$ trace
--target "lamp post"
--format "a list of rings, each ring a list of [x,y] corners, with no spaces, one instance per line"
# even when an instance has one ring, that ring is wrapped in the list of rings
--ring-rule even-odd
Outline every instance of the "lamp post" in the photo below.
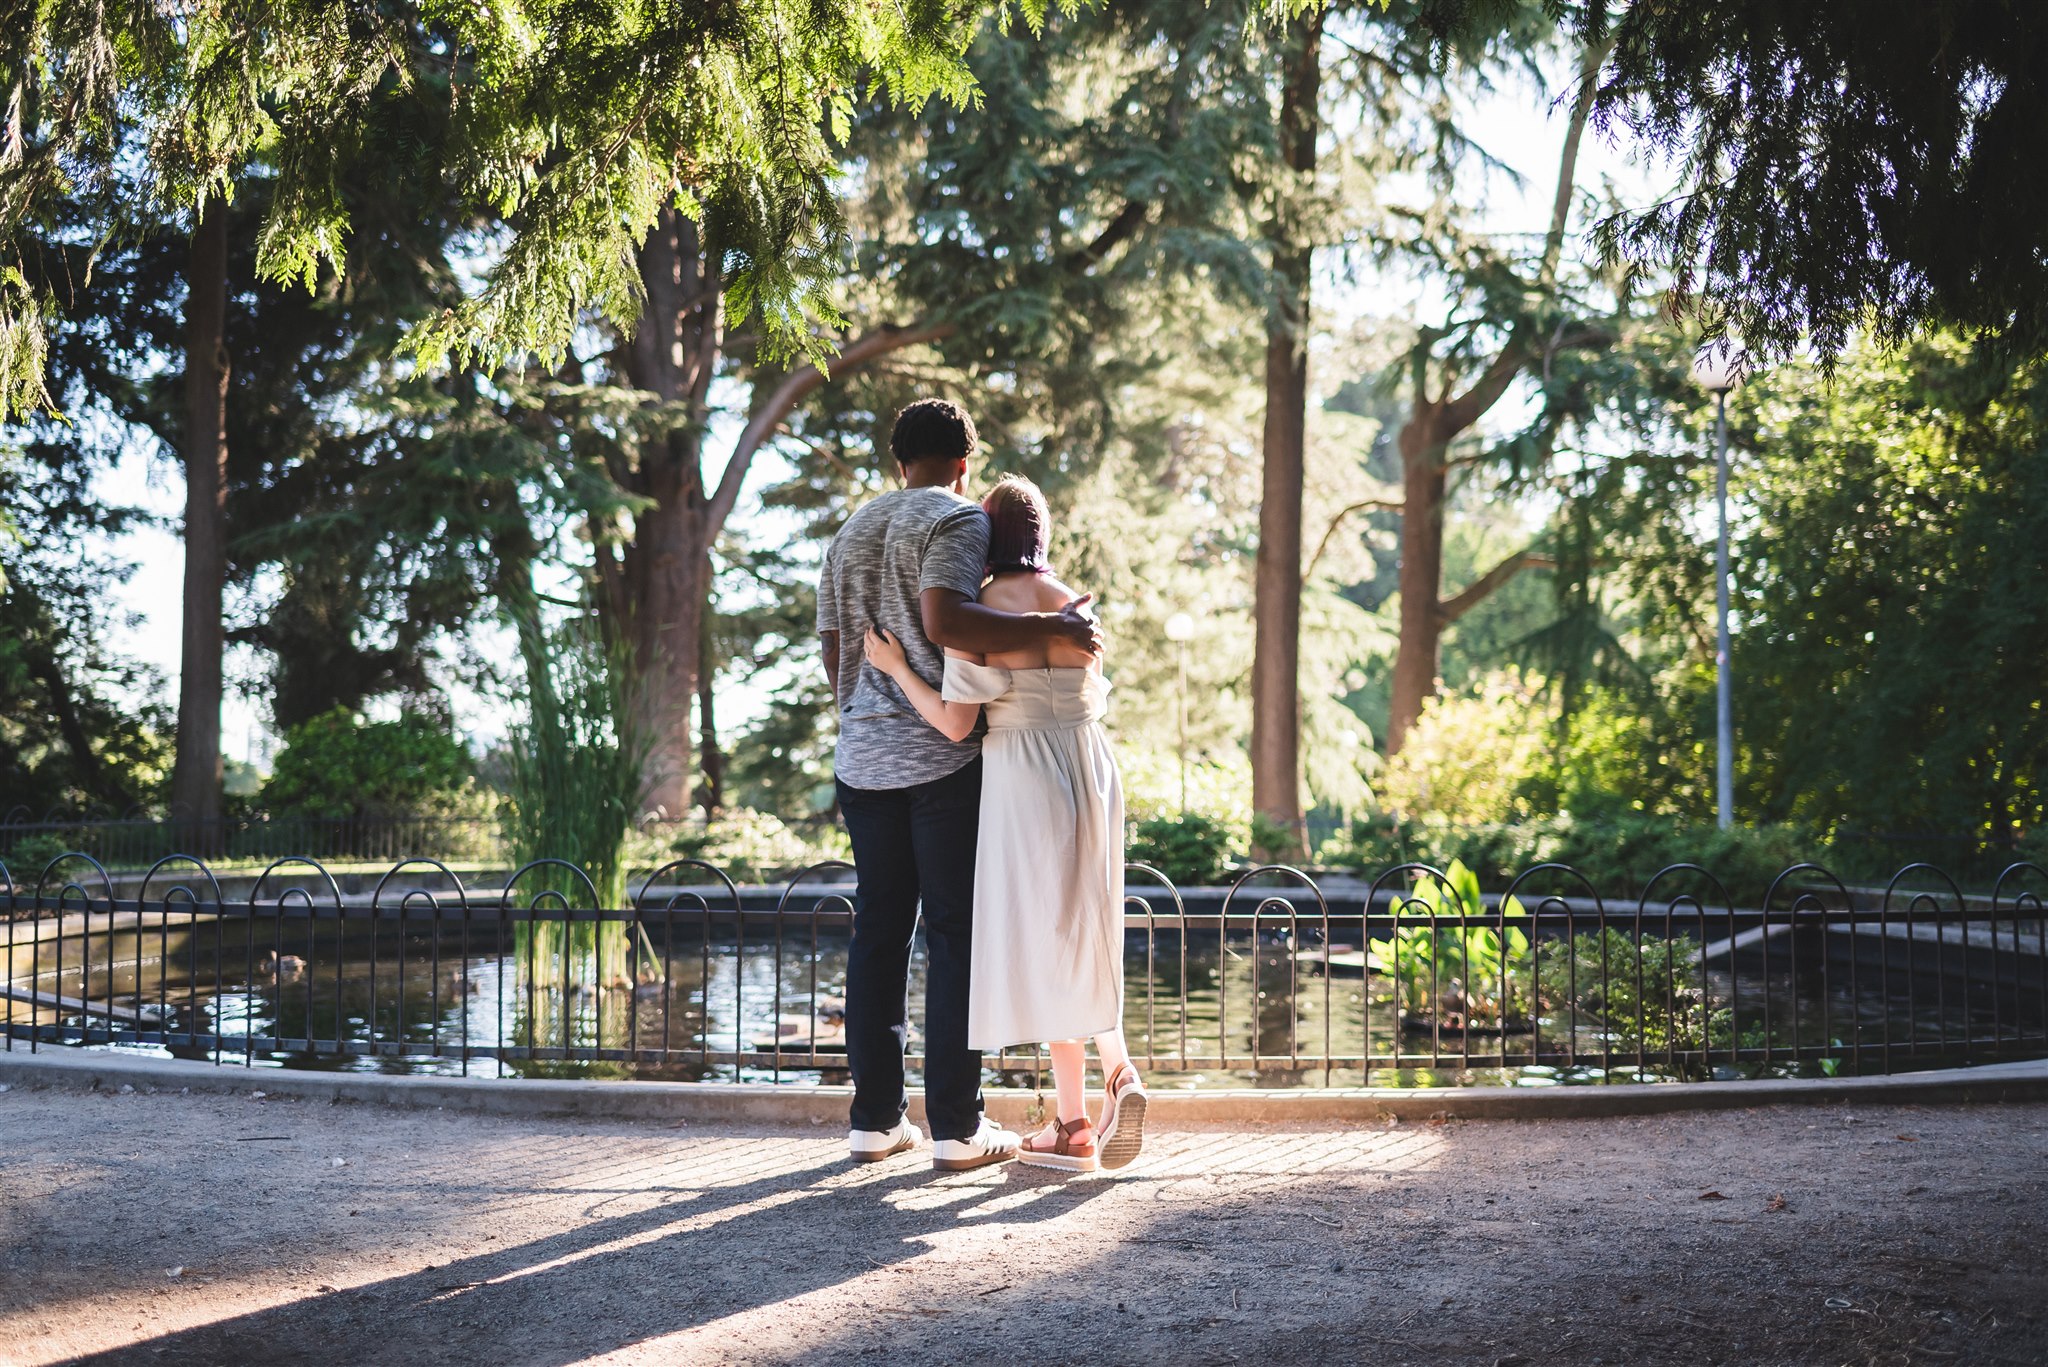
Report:
[[[1692,370],[1697,383],[1716,396],[1716,495],[1717,519],[1716,584],[1717,616],[1716,678],[1717,753],[1716,764],[1717,824],[1722,830],[1731,827],[1733,778],[1729,614],[1729,538],[1727,508],[1728,458],[1726,397],[1747,373],[1747,357],[1740,345],[1726,339],[1703,344],[1695,353]]]
[[[1186,708],[1187,682],[1187,644],[1194,636],[1195,626],[1193,618],[1185,612],[1176,612],[1167,618],[1163,626],[1165,637],[1177,645],[1178,659],[1178,752],[1180,787],[1180,808],[1183,819],[1187,812],[1187,749]]]

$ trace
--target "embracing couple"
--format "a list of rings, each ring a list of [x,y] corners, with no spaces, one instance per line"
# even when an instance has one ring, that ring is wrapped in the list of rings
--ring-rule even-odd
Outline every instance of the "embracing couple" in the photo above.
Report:
[[[936,1169],[963,1170],[1011,1160],[1077,1172],[1124,1166],[1139,1152],[1148,1100],[1122,1041],[1123,799],[1117,767],[1101,724],[1109,687],[1101,672],[1102,635],[1081,597],[1053,578],[1046,560],[1050,519],[1043,496],[1028,480],[1004,478],[979,505],[963,495],[978,436],[966,411],[944,400],[921,400],[898,414],[890,442],[905,485],[860,507],[827,550],[816,600],[824,663],[838,704],[837,797],[851,842],[858,881],[846,995],[846,1046],[855,1089],[849,1143],[854,1159],[873,1162],[915,1147],[923,1138],[906,1115],[907,972],[913,932],[921,906],[928,951],[924,1094]],[[1057,1117],[1028,1139],[995,1125],[981,1113],[981,1051],[1049,1043],[1056,1085]],[[1086,1040],[1094,1039],[1105,1077],[1100,1120],[1089,1118],[1084,1093]]]

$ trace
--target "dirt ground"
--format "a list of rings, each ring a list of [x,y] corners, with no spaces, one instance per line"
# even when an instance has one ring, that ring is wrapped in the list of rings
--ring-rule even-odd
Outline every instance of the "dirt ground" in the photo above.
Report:
[[[1168,1133],[1122,1176],[1073,1179],[1016,1167],[941,1177],[918,1155],[866,1167],[845,1162],[836,1133],[486,1118],[269,1099],[15,1089],[0,1095],[0,1363],[200,1364],[1001,1363],[1742,1364],[2038,1363],[2048,1361],[2048,1105],[1960,1108],[1796,1108],[1647,1118]]]

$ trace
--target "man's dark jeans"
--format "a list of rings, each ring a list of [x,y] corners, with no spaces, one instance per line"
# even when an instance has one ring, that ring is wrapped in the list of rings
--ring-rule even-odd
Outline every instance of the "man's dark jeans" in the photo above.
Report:
[[[982,1109],[980,1053],[967,1047],[975,865],[983,762],[978,758],[952,775],[904,789],[864,790],[837,783],[838,800],[852,846],[858,885],[846,996],[847,1053],[855,1087],[850,1120],[855,1129],[885,1131],[898,1124],[907,1107],[904,1079],[909,954],[921,900],[928,954],[925,1032],[925,1090],[927,1117],[933,1140],[968,1138],[977,1130]]]

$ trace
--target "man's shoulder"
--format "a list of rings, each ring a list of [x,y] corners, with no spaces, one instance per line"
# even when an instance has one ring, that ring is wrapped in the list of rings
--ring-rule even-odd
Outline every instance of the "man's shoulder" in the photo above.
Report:
[[[903,500],[902,509],[918,519],[937,522],[963,515],[985,517],[980,504],[940,485],[898,490],[895,495]]]
[[[856,543],[884,534],[893,519],[893,510],[889,503],[899,491],[884,494],[863,504],[850,515],[832,538],[832,546]]]
[[[920,531],[962,517],[986,518],[979,504],[942,487],[928,486],[887,492],[865,503],[848,518],[835,539],[884,539],[901,530]]]

